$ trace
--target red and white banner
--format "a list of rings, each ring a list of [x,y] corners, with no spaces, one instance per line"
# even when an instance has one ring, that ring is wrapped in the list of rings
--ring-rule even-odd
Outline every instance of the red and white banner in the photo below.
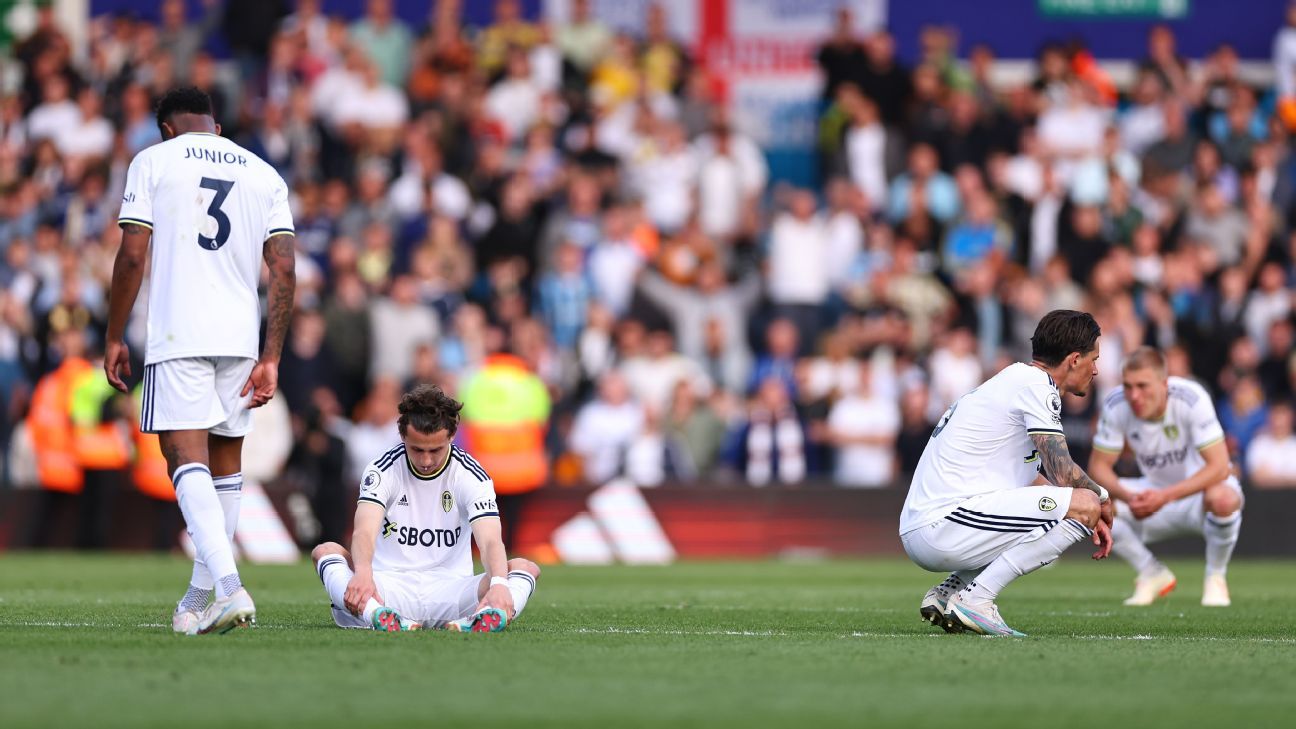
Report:
[[[807,183],[813,178],[814,146],[822,80],[815,59],[818,46],[834,31],[839,7],[850,8],[855,32],[863,33],[886,25],[886,0],[590,0],[592,13],[611,26],[634,35],[642,35],[649,6],[658,5],[664,9],[672,37],[691,50],[694,59],[713,74],[724,103],[729,105],[740,127],[765,150],[770,159],[772,178]],[[569,0],[547,0],[545,16],[557,26],[569,18]]]

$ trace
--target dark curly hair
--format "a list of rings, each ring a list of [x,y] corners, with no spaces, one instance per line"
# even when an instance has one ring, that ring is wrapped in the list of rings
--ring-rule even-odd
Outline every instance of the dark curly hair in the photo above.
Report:
[[[174,114],[189,114],[213,116],[213,108],[211,99],[208,94],[196,87],[190,86],[171,89],[165,94],[158,103],[156,114],[156,120],[160,130],[163,122],[168,122]]]
[[[1051,367],[1057,366],[1071,354],[1077,352],[1084,356],[1094,350],[1101,331],[1093,316],[1084,312],[1069,310],[1054,310],[1045,315],[1038,325],[1031,339],[1033,359]]]
[[[459,424],[459,413],[464,405],[447,395],[436,385],[423,384],[416,387],[402,397],[399,407],[398,429],[403,438],[409,428],[429,435],[445,429],[453,438]]]

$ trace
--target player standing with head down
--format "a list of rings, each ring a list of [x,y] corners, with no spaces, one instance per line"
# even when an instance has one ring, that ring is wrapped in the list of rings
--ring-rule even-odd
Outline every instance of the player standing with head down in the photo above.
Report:
[[[123,235],[113,272],[104,366],[110,383],[125,393],[131,372],[124,328],[137,296],[147,264],[151,262],[141,430],[158,434],[182,513],[197,553],[190,588],[175,610],[173,628],[186,634],[221,632],[254,619],[256,609],[237,572],[231,544],[242,494],[241,455],[243,438],[251,431],[251,410],[271,400],[277,387],[278,365],[294,302],[294,232],[286,185],[275,169],[233,142],[219,136],[209,96],[194,87],[169,91],[158,104],[157,119],[164,141],[140,152],[130,164],[119,220]],[[258,352],[261,313],[257,286],[263,259],[270,270],[266,340]]]
[[[1145,544],[1181,535],[1201,535],[1206,541],[1206,567],[1202,601],[1203,606],[1227,606],[1231,603],[1225,573],[1240,532],[1243,494],[1236,478],[1232,475],[1225,436],[1208,392],[1193,380],[1168,376],[1165,355],[1152,347],[1138,348],[1122,364],[1122,385],[1104,399],[1089,465],[1090,473],[1116,498],[1129,504],[1113,526],[1114,552],[1137,570],[1135,592],[1124,604],[1145,606],[1175,589],[1175,575],[1154,557]],[[1126,445],[1135,453],[1143,478],[1119,479],[1113,467]]]
[[[432,385],[421,385],[401,398],[398,426],[402,441],[367,466],[362,477],[350,553],[337,543],[320,544],[311,554],[330,600],[336,625],[346,628],[372,628],[388,632],[434,627],[465,632],[498,632],[521,613],[535,588],[541,570],[527,559],[507,559],[493,482],[475,459],[451,442],[458,428],[462,405]],[[474,575],[469,536],[477,542],[485,574]]]
[[[1032,338],[1032,362],[1012,364],[952,404],[936,426],[918,464],[901,516],[900,534],[906,552],[915,563],[931,572],[951,572],[946,580],[929,590],[919,607],[923,618],[952,632],[970,631],[991,635],[1022,636],[1001,619],[995,599],[1008,583],[1054,561],[1070,546],[1090,536],[1098,546],[1093,558],[1104,559],[1110,551],[1113,507],[1104,488],[1089,478],[1070,456],[1061,425],[1061,393],[1087,395],[1097,370],[1099,327],[1090,314],[1059,309],[1044,316]]]

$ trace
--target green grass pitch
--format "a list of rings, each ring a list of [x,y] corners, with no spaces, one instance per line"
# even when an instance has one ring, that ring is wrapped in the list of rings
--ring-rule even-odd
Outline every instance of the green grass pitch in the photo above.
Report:
[[[189,565],[177,559],[136,556],[11,555],[0,558],[0,727],[349,727],[462,726],[551,727],[706,726],[1087,727],[1287,726],[1296,703],[1296,630],[1292,630],[1296,569],[1287,561],[1236,562],[1230,572],[1233,608],[1200,608],[1201,562],[1174,562],[1181,585],[1168,601],[1145,609],[1122,608],[1131,574],[1122,563],[1093,564],[1076,551],[1059,564],[1018,581],[1000,599],[1006,620],[1032,637],[1012,639],[949,635],[918,621],[918,600],[936,578],[901,560],[811,562],[691,563],[661,568],[547,568],[525,616],[504,634],[467,636],[443,633],[381,634],[333,629],[323,592],[310,567],[245,567],[243,575],[259,605],[258,627],[220,636],[172,636],[168,611],[187,580]]]

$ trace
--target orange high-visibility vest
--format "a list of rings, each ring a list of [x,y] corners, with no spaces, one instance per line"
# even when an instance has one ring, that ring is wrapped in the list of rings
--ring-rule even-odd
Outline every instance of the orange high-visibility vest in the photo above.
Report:
[[[135,431],[135,460],[131,473],[134,484],[140,492],[154,499],[175,502],[176,498],[166,460],[161,450],[159,437],[155,434],[143,433],[136,426]]]
[[[536,424],[465,424],[466,449],[478,461],[492,479],[497,493],[505,494],[529,492],[545,484],[548,474],[548,461],[544,446],[544,429]]]
[[[130,445],[127,435],[119,422],[102,420],[102,412],[105,404],[117,394],[99,368],[93,367],[78,373],[72,380],[69,407],[73,430],[73,449],[82,468],[93,470],[123,470],[130,464]]]
[[[76,454],[70,410],[72,388],[77,376],[93,367],[87,360],[69,357],[57,369],[40,379],[34,391],[27,421],[35,452],[38,477],[41,487],[52,491],[79,494],[84,486],[84,474]]]
[[[509,355],[494,355],[487,358],[481,369],[464,384],[461,394],[464,403],[462,433],[465,447],[487,472],[499,494],[525,493],[544,485],[548,478],[548,458],[543,444],[550,406],[549,394],[544,384],[519,358]]]
[[[131,472],[133,483],[140,492],[153,499],[175,502],[176,496],[165,457],[161,451],[159,435],[140,432],[139,420],[142,404],[143,390],[142,382],[135,390],[132,397],[131,420],[131,429],[135,451]]]

